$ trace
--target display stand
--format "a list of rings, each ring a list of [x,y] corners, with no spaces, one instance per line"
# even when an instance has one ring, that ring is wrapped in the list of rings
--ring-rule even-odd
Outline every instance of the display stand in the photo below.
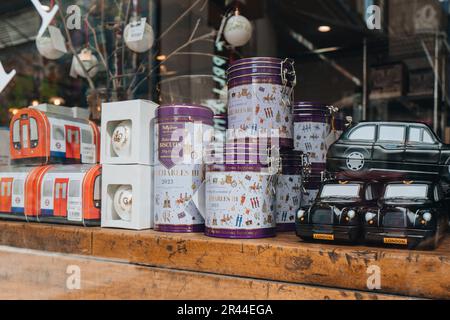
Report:
[[[31,298],[42,296],[60,298],[119,298],[248,299],[372,299],[395,298],[450,298],[450,237],[446,238],[436,251],[412,251],[371,247],[310,244],[302,242],[293,234],[283,234],[271,239],[249,240],[230,240],[209,238],[201,234],[170,234],[156,232],[152,230],[140,231],[117,230],[96,228],[82,229],[76,227],[12,222],[1,222],[0,245],[9,246],[0,248],[1,272],[9,274],[6,278],[7,286],[23,288],[15,293],[16,297]],[[64,279],[68,277],[65,268],[69,265],[79,265],[82,275],[82,288],[75,293],[65,288],[65,282],[40,276],[47,274],[53,274]],[[368,290],[369,266],[378,266],[380,271],[381,290]],[[22,268],[35,272],[39,281],[32,280]],[[27,286],[27,282],[32,281],[34,290]],[[33,250],[12,249],[11,247],[24,248]],[[9,291],[2,290],[1,298]],[[11,250],[17,251],[14,257]]]

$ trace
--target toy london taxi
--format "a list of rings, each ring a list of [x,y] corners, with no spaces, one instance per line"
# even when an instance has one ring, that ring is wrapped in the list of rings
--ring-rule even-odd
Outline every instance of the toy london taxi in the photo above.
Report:
[[[379,210],[367,210],[364,219],[364,241],[368,243],[402,247],[410,249],[432,249],[436,248],[443,237],[448,225],[448,207],[446,204],[440,184],[436,182],[422,181],[402,181],[398,182],[390,182],[386,183],[383,189],[382,196],[379,201]]]
[[[377,185],[373,183],[354,181],[331,181],[323,183],[315,202],[309,209],[303,208],[298,211],[296,219],[296,234],[304,240],[311,241],[331,241],[353,243],[357,242],[361,239],[363,223],[364,213],[371,208],[376,207],[376,202],[378,195],[378,189]]]
[[[431,129],[428,125],[422,123],[408,122],[362,122],[349,128],[330,148],[327,155],[327,171],[340,178],[369,180],[378,179],[397,180],[410,179],[415,180],[419,179],[432,180],[440,178],[450,182],[450,145],[444,144]]]

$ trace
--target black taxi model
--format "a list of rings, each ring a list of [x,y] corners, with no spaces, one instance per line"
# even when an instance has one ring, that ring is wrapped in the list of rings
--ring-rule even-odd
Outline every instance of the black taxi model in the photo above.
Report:
[[[440,184],[435,182],[421,181],[404,181],[400,182],[389,182],[384,186],[381,197],[379,201],[379,211],[368,210],[365,214],[364,225],[364,240],[366,243],[379,244],[390,246],[402,247],[410,249],[432,249],[436,248],[439,242],[444,235],[448,225],[448,208],[444,199]]]
[[[378,187],[375,183],[342,181],[334,182],[329,181],[324,183],[321,188],[314,204],[309,209],[303,208],[297,212],[296,221],[296,234],[305,241],[331,241],[352,243],[357,242],[361,238],[363,225],[364,213],[377,207]]]
[[[379,180],[384,178],[401,180],[406,179],[420,179],[431,180],[441,177],[446,181],[450,181],[450,146],[443,143],[427,124],[408,122],[363,122],[349,128],[330,148],[327,155],[327,170],[331,173],[337,174],[338,177],[346,177],[350,179],[375,179]]]

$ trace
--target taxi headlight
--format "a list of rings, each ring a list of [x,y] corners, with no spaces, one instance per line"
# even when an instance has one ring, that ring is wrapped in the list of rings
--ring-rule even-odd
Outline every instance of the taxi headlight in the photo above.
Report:
[[[430,222],[432,218],[432,214],[430,212],[426,212],[423,214],[423,218],[426,222]]]
[[[376,214],[371,212],[367,212],[365,216],[366,221],[368,222],[375,218],[376,216]]]
[[[300,220],[303,216],[304,218],[305,212],[305,210],[301,209],[299,211],[298,209],[297,216]]]
[[[349,210],[351,211],[348,211],[347,216],[350,218],[348,219],[352,219],[356,216],[356,212],[353,210]]]

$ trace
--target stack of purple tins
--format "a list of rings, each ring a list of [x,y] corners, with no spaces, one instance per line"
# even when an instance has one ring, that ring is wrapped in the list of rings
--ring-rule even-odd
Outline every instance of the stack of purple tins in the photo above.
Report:
[[[306,192],[303,198],[303,205],[308,205],[312,203],[316,197],[322,180],[322,174],[326,169],[326,158],[329,147],[337,140],[342,133],[344,128],[344,122],[342,114],[338,113],[336,108],[327,105],[322,103],[312,102],[294,102],[292,108],[293,112],[294,130],[294,149],[302,152],[307,155],[311,166],[311,173],[307,181],[304,182]]]
[[[291,106],[291,98],[296,81],[294,62],[289,59],[282,60],[278,58],[259,57],[238,60],[232,63],[228,71],[228,119],[229,129],[242,130],[247,131],[253,134],[258,133],[276,135],[280,138],[279,144],[284,147],[293,147],[293,128]]]

